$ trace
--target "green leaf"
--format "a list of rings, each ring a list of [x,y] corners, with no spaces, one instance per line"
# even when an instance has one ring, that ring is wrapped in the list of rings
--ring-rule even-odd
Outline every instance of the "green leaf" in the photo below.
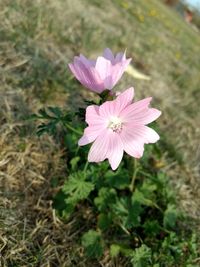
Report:
[[[132,201],[131,210],[132,211],[129,216],[129,220],[131,225],[134,227],[136,227],[140,225],[140,221],[141,221],[140,215],[142,214],[143,210],[143,208],[142,208],[140,203],[136,201]]]
[[[94,199],[94,202],[97,207],[99,211],[106,211],[110,206],[111,205],[115,203],[116,201],[117,194],[115,189],[105,188],[107,187],[102,187],[99,191],[98,195],[99,196]]]
[[[62,117],[63,115],[62,110],[61,112],[60,108],[56,107],[50,107],[52,106],[48,107],[48,111],[50,112],[58,118]]]
[[[121,247],[117,244],[112,244],[110,247],[110,256],[113,257],[117,257],[119,255]]]
[[[70,164],[73,172],[74,171],[75,171],[77,167],[79,160],[80,162],[80,157],[78,156],[73,158],[72,158],[70,162]]]
[[[117,257],[119,254],[120,253],[127,257],[131,257],[133,253],[133,251],[134,250],[130,249],[130,247],[123,244],[112,244],[110,247],[110,253],[111,257]]]
[[[143,228],[144,226],[144,231],[147,237],[148,236],[155,236],[160,233],[161,229],[161,228],[157,220],[148,220],[144,223]]]
[[[131,202],[130,198],[126,197],[122,197],[115,202],[117,203],[112,206],[112,209],[115,215],[116,220],[121,222],[124,227],[127,228],[135,227],[139,225],[140,223],[140,217],[139,215],[141,214],[142,210],[140,203],[136,202],[136,201],[132,203]]]
[[[110,213],[100,213],[98,217],[98,221],[97,223],[99,228],[103,231],[107,230],[110,226],[112,222],[112,217]]]
[[[62,219],[68,219],[71,214],[72,213],[74,209],[74,205],[73,205],[70,203],[67,204],[65,200],[66,196],[62,191],[59,191],[55,196],[53,200],[53,208],[56,209],[57,212],[60,217],[62,217]]]
[[[30,119],[35,120],[42,120],[42,122],[37,128],[37,135],[40,136],[45,133],[47,133],[50,135],[55,135],[57,131],[57,127],[59,123],[64,124],[62,123],[71,120],[72,115],[71,113],[65,114],[60,108],[56,107],[50,107],[52,106],[49,107],[40,109],[38,112],[38,114],[32,114],[30,117]]]
[[[141,204],[147,206],[153,206],[153,203],[151,199],[146,198],[144,194],[142,193],[144,192],[142,192],[137,189],[136,189],[134,193],[133,194],[132,201],[136,201]]]
[[[120,168],[115,172],[114,172],[110,170],[105,174],[105,179],[107,179],[108,184],[112,187],[114,187],[118,189],[124,189],[129,187],[130,182],[130,178],[129,174],[127,170],[121,169]]]
[[[132,265],[133,263],[133,267],[144,267],[151,266],[152,260],[152,254],[151,249],[144,244],[140,247],[135,249],[135,250],[132,255],[131,260]]]
[[[94,190],[94,184],[91,182],[85,180],[86,178],[86,177],[85,173],[81,172],[76,172],[78,173],[74,173],[69,176],[62,189],[65,194],[67,195],[66,202],[67,203],[72,203],[75,205],[81,200],[86,199],[89,195],[92,190]]]
[[[103,254],[103,244],[100,233],[94,230],[90,230],[82,236],[82,245],[84,248],[87,256],[93,258],[100,258]]]
[[[147,180],[143,182],[142,186],[138,189],[135,190],[132,197],[132,201],[136,201],[142,204],[142,205],[149,206],[153,206],[157,207],[156,201],[156,197],[155,192],[157,188],[157,185],[151,181]]]
[[[153,181],[145,180],[143,183],[141,188],[140,189],[144,194],[146,193],[147,195],[151,194],[151,196],[156,189],[157,189],[157,185],[154,183],[151,182]]]
[[[169,204],[167,208],[164,213],[163,224],[165,228],[174,228],[176,224],[176,222],[178,215],[177,211],[174,205]]]

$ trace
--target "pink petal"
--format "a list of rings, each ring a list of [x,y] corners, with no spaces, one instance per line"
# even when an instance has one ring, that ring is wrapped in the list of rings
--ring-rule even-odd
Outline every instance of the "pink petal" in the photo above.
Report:
[[[135,114],[133,121],[134,122],[135,122],[146,125],[147,124],[148,124],[154,121],[161,115],[161,111],[158,110],[153,108],[148,108],[148,109],[143,112],[142,112]]]
[[[121,61],[125,61],[129,60],[129,64],[132,59],[131,58],[127,59],[126,58],[126,49],[124,53],[120,52],[122,53],[117,53],[116,57],[115,58],[115,64],[120,62]]]
[[[84,55],[80,54],[79,58],[80,62],[81,60],[83,64],[87,67],[95,67],[96,61],[95,60],[91,60],[87,59]]]
[[[100,92],[105,89],[104,88],[103,82],[96,71],[93,67],[87,68],[82,62],[78,60],[77,62],[75,59],[75,63],[79,68],[81,80],[82,83],[85,83],[86,87],[93,90],[97,92]]]
[[[104,118],[105,119],[109,120],[110,117],[114,116],[118,116],[118,113],[115,108],[116,104],[115,100],[111,101],[107,101],[102,104],[99,108],[99,112],[100,116]]]
[[[106,89],[112,89],[113,85],[112,83],[111,62],[103,57],[98,57],[97,59],[95,68],[99,75],[101,79],[102,80],[104,81],[104,85]]]
[[[112,66],[111,72],[112,76],[112,86],[113,88],[122,76],[127,67],[131,60],[132,59],[129,59],[125,61],[122,61]]]
[[[100,126],[102,125],[97,125],[93,126],[90,126],[86,128],[85,127],[84,134],[80,139],[79,138],[78,145],[81,146],[86,145],[94,141],[101,133],[101,132],[105,129]]]
[[[131,113],[133,111],[139,112],[140,111],[144,109],[144,108],[148,108],[149,105],[152,99],[152,97],[148,97],[150,98],[146,98],[142,100],[136,102],[129,106],[128,106],[126,110],[124,110],[124,113]]]
[[[88,157],[88,161],[91,162],[100,162],[106,159],[110,153],[109,147],[110,141],[110,131],[106,129],[98,136],[92,145],[89,152]]]
[[[158,141],[160,138],[159,136],[153,129],[146,126],[142,126],[145,127],[141,130],[141,134],[143,131],[143,137],[145,138],[145,142],[146,144],[150,143],[154,143]]]
[[[124,109],[130,104],[131,104],[134,96],[134,89],[135,88],[131,87],[130,88],[126,90],[117,96],[116,101],[115,99],[116,105],[116,109],[117,109],[119,113]]]
[[[138,143],[139,144],[143,144],[154,143],[158,141],[159,139],[159,135],[152,129],[146,126],[142,125],[138,125],[134,123],[126,123],[123,128],[122,134],[119,135],[123,137],[123,135],[129,136],[133,141]]]
[[[80,79],[79,74],[80,73],[76,70],[78,69],[76,68],[74,63],[69,63],[68,65],[71,71],[78,80]]]
[[[119,136],[117,133],[113,133],[112,136],[112,138],[110,138],[110,154],[108,155],[108,159],[112,169],[115,170],[117,169],[123,157],[123,145]]]
[[[138,158],[142,157],[144,149],[144,142],[139,138],[138,140],[137,135],[136,135],[129,129],[123,129],[123,130],[120,134],[121,139],[123,144],[123,147],[126,153],[133,157]]]
[[[124,53],[120,52],[119,54],[118,52],[115,58],[115,64],[122,61],[123,60],[125,60],[126,56],[125,55],[125,51]]]
[[[111,165],[111,168],[114,170],[118,167],[122,159],[123,155],[123,145],[120,138],[118,134],[106,129],[100,134],[94,142],[90,149],[88,156],[88,161],[91,162],[100,162],[108,158]]]
[[[86,122],[90,125],[101,125],[105,124],[105,120],[99,115],[99,106],[95,105],[91,105],[86,108]]]
[[[112,101],[108,101],[102,104],[99,108],[99,115],[105,118],[109,119],[110,116],[118,116],[123,109],[132,102],[133,97],[134,95],[134,91],[133,87],[131,87],[119,95],[118,95],[116,99]]]
[[[103,57],[109,60],[113,63],[114,61],[114,56],[112,52],[109,48],[107,48],[104,50]]]
[[[92,90],[93,91],[100,93],[104,90],[104,86],[103,82],[98,75],[93,67],[87,67],[82,63],[84,62],[80,61],[78,57],[75,57],[74,62],[75,63],[69,64],[69,66],[72,72],[79,81],[86,87]]]
[[[162,113],[158,110],[153,108],[149,108],[148,106],[152,98],[151,97],[140,101],[136,102],[131,105],[130,105],[121,112],[120,116],[124,122],[131,122],[133,123],[146,125],[146,124],[150,123],[158,118],[161,114]]]
[[[95,105],[91,105],[87,107],[86,110],[86,122],[89,124],[94,124],[92,123],[99,119],[99,106]]]
[[[122,114],[120,114],[125,122],[128,121],[133,123],[142,125],[146,125],[156,120],[161,114],[162,113],[158,110],[153,108],[148,108],[148,109],[141,111],[138,112],[134,111],[133,112],[126,115]]]
[[[159,139],[159,135],[152,129],[146,126],[134,124],[135,123],[125,124],[121,133],[120,134],[121,139],[123,143],[124,149],[126,153],[136,158],[138,158],[142,157],[144,149],[144,144],[153,143],[157,142]]]

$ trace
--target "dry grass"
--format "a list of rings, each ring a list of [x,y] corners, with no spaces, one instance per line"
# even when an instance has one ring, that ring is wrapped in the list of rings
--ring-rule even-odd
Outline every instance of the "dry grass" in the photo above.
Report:
[[[151,76],[151,81],[134,80],[126,74],[124,82],[120,84],[119,88],[127,87],[135,83],[136,98],[143,96],[154,95],[155,102],[164,113],[160,121],[160,128],[165,134],[169,142],[182,157],[184,163],[180,165],[175,155],[170,154],[167,150],[163,152],[166,163],[164,169],[172,178],[172,183],[176,186],[181,208],[187,211],[189,215],[195,219],[199,218],[200,188],[199,178],[200,168],[200,148],[199,144],[200,130],[199,123],[200,119],[199,56],[200,36],[172,12],[154,0],[129,2],[125,1],[72,1],[50,0],[40,1],[6,0],[0,2],[0,77],[1,81],[0,88],[0,198],[0,265],[5,266],[44,266],[88,266],[87,259],[83,258],[83,252],[79,245],[78,240],[82,229],[79,218],[81,211],[75,215],[71,222],[63,223],[57,218],[52,207],[52,197],[60,187],[53,188],[51,182],[54,177],[62,182],[66,175],[65,162],[67,155],[54,140],[46,136],[42,138],[35,137],[33,123],[25,120],[28,114],[34,112],[44,105],[62,105],[71,104],[67,96],[71,95],[75,104],[81,101],[81,94],[78,85],[72,82],[70,74],[66,70],[66,65],[74,54],[81,52],[93,55],[97,54],[106,46],[112,47],[116,50],[128,47],[128,53],[132,53],[141,70]],[[122,259],[118,262],[111,262],[109,256],[105,255],[103,262],[92,263],[91,267],[100,266],[126,266]],[[105,13],[105,3],[110,11]]]

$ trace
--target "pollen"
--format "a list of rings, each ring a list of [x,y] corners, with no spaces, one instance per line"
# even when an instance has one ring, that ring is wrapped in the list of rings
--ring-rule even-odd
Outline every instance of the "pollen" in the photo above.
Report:
[[[120,133],[123,127],[123,124],[120,118],[116,117],[112,117],[112,119],[111,117],[108,124],[108,128],[112,130],[113,132]]]

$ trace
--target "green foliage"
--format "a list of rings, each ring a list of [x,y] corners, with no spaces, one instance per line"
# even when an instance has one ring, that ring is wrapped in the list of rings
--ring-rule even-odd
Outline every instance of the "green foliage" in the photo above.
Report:
[[[87,256],[94,259],[98,259],[102,257],[104,250],[110,248],[110,255],[112,258],[121,257],[126,257],[134,267],[159,266],[181,266],[193,264],[193,258],[198,257],[197,246],[197,242],[191,232],[185,233],[182,228],[179,222],[185,219],[177,210],[175,194],[169,183],[169,178],[163,173],[152,166],[152,153],[157,161],[162,155],[160,148],[156,145],[147,147],[144,156],[140,162],[130,161],[126,156],[117,171],[113,172],[110,167],[107,161],[100,164],[87,164],[88,147],[78,148],[77,143],[79,136],[79,129],[73,125],[77,119],[81,124],[84,114],[81,110],[72,118],[72,114],[64,112],[57,108],[50,107],[45,110],[40,110],[38,114],[31,117],[34,119],[38,119],[46,121],[38,127],[38,134],[48,133],[54,136],[57,131],[59,125],[63,125],[63,142],[67,150],[67,168],[68,176],[64,183],[61,190],[54,196],[53,206],[56,210],[58,215],[64,220],[69,220],[76,208],[83,207],[84,212],[80,212],[81,222],[86,224],[87,232],[82,236],[81,243]],[[52,188],[58,186],[59,181],[55,179],[52,183]],[[90,216],[87,216],[86,210],[90,210]]]
[[[113,221],[112,214],[110,213],[100,213],[98,217],[97,225],[99,229],[100,228],[103,231],[105,231],[109,229],[110,226],[111,228],[112,222]]]
[[[87,198],[90,193],[94,188],[94,184],[85,180],[86,178],[86,174],[80,171],[69,176],[63,187],[63,191],[67,196],[67,200],[65,201],[72,203],[78,203],[78,201],[82,200]]]
[[[104,211],[104,212],[109,209],[110,205],[114,204],[116,203],[116,199],[117,195],[116,190],[111,188],[102,187],[99,191],[98,195],[94,200],[95,205],[96,205],[99,211]]]
[[[173,228],[175,227],[178,215],[177,211],[174,205],[169,204],[167,207],[167,209],[165,211],[163,220],[163,224],[165,228]]]
[[[74,208],[78,203],[79,201],[87,199],[89,195],[94,189],[94,185],[92,182],[86,181],[87,175],[83,172],[79,171],[79,172],[71,174],[68,178],[68,179],[63,186],[62,191],[64,192],[65,196],[65,200],[66,206],[64,209],[66,214],[70,215],[72,212]]]
[[[85,233],[82,237],[82,244],[85,249],[85,251],[88,257],[95,258],[100,258],[103,254],[103,242],[102,242],[100,233],[97,233],[99,232],[93,230],[89,230],[89,231]]]
[[[132,255],[131,260],[133,267],[142,267],[151,266],[152,260],[152,255],[151,249],[144,244],[140,247],[135,249],[135,250]]]
[[[143,182],[142,186],[138,189],[136,189],[132,197],[132,201],[136,201],[140,203],[141,204],[148,206],[153,206],[157,205],[156,202],[156,197],[155,193],[154,193],[157,188],[156,184],[154,184],[150,181],[147,180]]]
[[[108,184],[112,187],[116,188],[117,189],[125,189],[129,187],[130,181],[130,176],[127,170],[123,169],[121,170],[119,169],[115,172],[109,170],[106,172],[105,177],[107,180]]]
[[[50,135],[55,135],[56,133],[58,124],[60,123],[64,124],[66,121],[70,120],[70,115],[68,114],[64,114],[59,107],[48,107],[46,108],[47,109],[43,108],[38,111],[38,114],[32,114],[30,117],[30,119],[37,120],[41,120],[46,122],[42,122],[37,128],[37,135],[40,136],[44,134],[44,133],[48,133]]]
[[[112,244],[110,248],[110,253],[111,257],[117,257],[119,255],[120,251],[120,246],[117,244]]]

